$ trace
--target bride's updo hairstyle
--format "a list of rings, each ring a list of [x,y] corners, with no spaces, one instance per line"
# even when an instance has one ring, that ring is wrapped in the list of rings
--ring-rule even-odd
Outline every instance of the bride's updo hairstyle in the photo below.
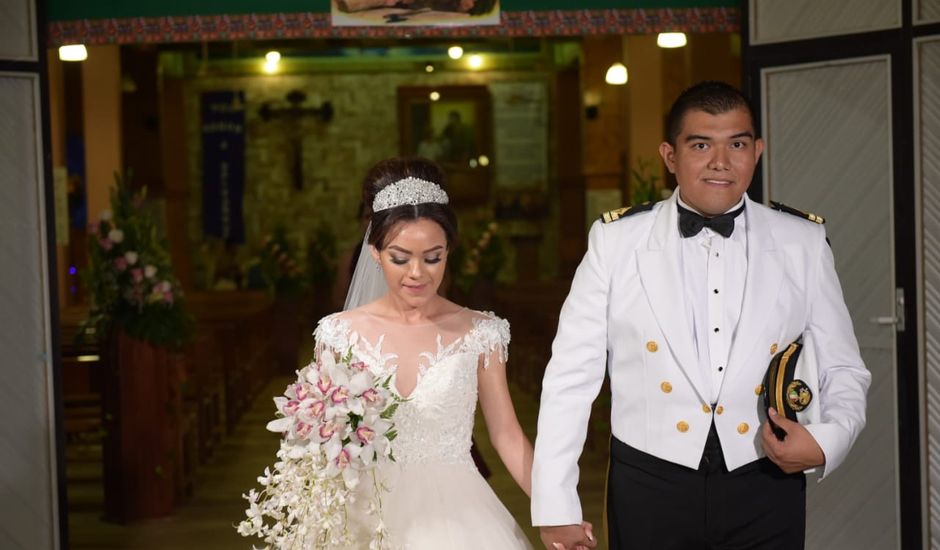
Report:
[[[363,182],[363,203],[371,220],[371,228],[367,242],[378,250],[383,249],[390,234],[400,223],[422,219],[428,219],[438,224],[445,233],[448,249],[452,250],[457,244],[457,219],[451,206],[445,202],[446,198],[442,191],[438,191],[434,197],[426,202],[419,200],[417,204],[401,204],[373,211],[374,202],[380,191],[392,185],[401,186],[402,182],[411,178],[436,184],[440,190],[444,188],[444,173],[438,165],[430,160],[418,157],[397,157],[380,161],[369,170]]]

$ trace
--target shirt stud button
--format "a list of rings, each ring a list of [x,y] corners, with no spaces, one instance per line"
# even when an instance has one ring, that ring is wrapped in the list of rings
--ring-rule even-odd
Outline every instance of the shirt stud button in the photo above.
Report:
[[[665,381],[661,383],[660,387],[662,392],[667,394],[671,392],[673,388],[672,387],[671,383],[667,382],[669,381]]]
[[[676,426],[677,430],[681,433],[686,433],[689,429],[689,425],[687,422],[683,421],[679,421]]]
[[[654,353],[658,351],[658,345],[655,341],[651,340],[646,343],[646,348],[649,352]]]
[[[746,423],[742,423],[737,426],[737,430],[739,434],[746,434],[749,430],[749,425]]]

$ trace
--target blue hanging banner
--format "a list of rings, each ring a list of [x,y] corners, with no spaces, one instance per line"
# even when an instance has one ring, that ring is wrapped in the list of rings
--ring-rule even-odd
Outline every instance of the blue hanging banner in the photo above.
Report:
[[[217,237],[229,243],[245,243],[245,232],[242,207],[245,181],[245,135],[244,92],[224,92],[207,92],[202,94],[202,131],[203,187],[202,199],[203,231],[206,236]]]

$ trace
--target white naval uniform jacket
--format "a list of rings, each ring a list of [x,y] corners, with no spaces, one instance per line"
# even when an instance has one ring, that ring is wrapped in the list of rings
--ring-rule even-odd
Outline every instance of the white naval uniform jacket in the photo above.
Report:
[[[632,447],[665,460],[697,469],[713,419],[729,471],[763,457],[759,430],[765,418],[759,389],[772,354],[808,330],[814,334],[819,362],[821,422],[807,427],[825,453],[824,476],[840,465],[864,425],[866,396],[871,377],[861,358],[823,227],[798,217],[773,210],[746,198],[747,270],[742,309],[716,404],[708,402],[709,381],[704,379],[693,346],[693,331],[686,311],[680,266],[680,238],[675,195],[649,209],[609,223],[594,222],[590,232],[588,249],[576,273],[562,310],[550,360],[544,378],[533,469],[532,509],[533,525],[577,524],[582,519],[577,487],[579,474],[577,462],[583,447],[591,406],[602,385],[606,367],[611,379],[612,402],[611,423],[613,436]]]

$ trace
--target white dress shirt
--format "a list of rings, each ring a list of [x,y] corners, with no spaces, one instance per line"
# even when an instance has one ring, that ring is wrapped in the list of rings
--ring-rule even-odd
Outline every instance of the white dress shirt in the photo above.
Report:
[[[693,342],[703,379],[710,384],[709,402],[715,404],[727,369],[729,354],[741,313],[747,269],[746,211],[735,218],[735,228],[731,236],[726,238],[706,226],[697,235],[681,239],[680,258],[685,302],[689,326],[693,328]],[[677,203],[688,210],[696,212],[694,208],[684,202],[679,193]],[[743,198],[726,212],[730,212],[744,206]]]

